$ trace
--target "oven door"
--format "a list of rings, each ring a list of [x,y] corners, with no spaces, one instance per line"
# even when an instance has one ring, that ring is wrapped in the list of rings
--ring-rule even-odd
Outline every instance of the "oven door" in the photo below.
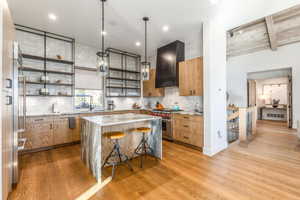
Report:
[[[172,125],[171,119],[163,119],[162,122],[162,130],[163,138],[166,139],[173,140]]]

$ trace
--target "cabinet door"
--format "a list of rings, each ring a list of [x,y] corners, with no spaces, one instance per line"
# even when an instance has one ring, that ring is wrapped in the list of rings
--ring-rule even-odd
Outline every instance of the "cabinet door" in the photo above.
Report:
[[[150,80],[145,80],[147,81],[143,81],[143,96],[146,97],[150,97],[151,95],[151,85]]]
[[[76,119],[76,127],[73,131],[72,136],[73,137],[72,140],[74,142],[80,141],[81,139],[81,129],[80,125],[81,126],[80,122],[80,118],[78,116]]]
[[[25,134],[24,132],[24,136],[27,140],[25,147],[26,150],[39,148],[44,147],[52,146],[53,144],[53,133],[52,126],[53,128],[53,123],[52,119],[42,118],[34,118],[36,119],[32,119],[27,122],[27,128]]]
[[[192,86],[193,96],[203,96],[203,59],[201,58],[197,58],[192,60],[191,61],[191,68],[190,77],[194,77],[192,79],[193,84],[190,86]]]
[[[69,122],[67,117],[63,117],[65,118],[58,118],[54,119],[54,123],[53,136],[54,139],[53,140],[54,145],[62,144],[67,143],[73,142],[72,141],[72,137],[73,129],[70,129],[69,126]]]
[[[188,76],[190,76],[189,69],[188,61],[184,61],[179,63],[179,90],[180,96],[188,96],[192,95],[191,93],[190,78],[192,78]]]
[[[179,88],[180,96],[203,96],[203,59],[201,58],[196,58],[194,59],[179,63]]]
[[[173,136],[175,140],[188,144],[199,147],[203,147],[203,117],[193,116],[191,116],[189,120],[186,116],[181,116],[179,117],[175,117],[173,120]],[[180,115],[175,115],[178,116]]]
[[[191,126],[193,130],[192,134],[190,136],[190,144],[191,144],[198,147],[203,147],[203,142],[204,138],[203,131],[204,133],[203,126],[203,121],[202,123],[197,122],[193,122],[192,121]]]
[[[144,81],[143,82],[143,93],[144,97],[155,97],[164,96],[164,89],[162,88],[155,88],[156,71],[155,69],[150,69],[150,80]]]

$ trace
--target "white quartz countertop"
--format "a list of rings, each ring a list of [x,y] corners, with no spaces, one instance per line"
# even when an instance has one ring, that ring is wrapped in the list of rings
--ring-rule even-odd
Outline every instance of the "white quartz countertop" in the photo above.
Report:
[[[161,117],[153,116],[149,115],[137,114],[130,113],[128,114],[123,114],[105,115],[106,116],[101,115],[88,117],[82,117],[82,119],[89,121],[96,124],[100,126],[111,126],[121,124],[125,124],[138,122],[147,121],[158,119],[161,119]]]

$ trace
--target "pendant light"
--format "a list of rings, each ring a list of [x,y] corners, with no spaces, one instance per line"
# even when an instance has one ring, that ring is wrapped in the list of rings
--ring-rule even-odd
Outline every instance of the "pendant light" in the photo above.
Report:
[[[150,62],[147,61],[147,23],[149,20],[149,18],[148,17],[144,17],[143,20],[145,23],[145,55],[144,60],[145,58],[144,62],[141,63],[142,67],[141,65],[142,71],[142,79],[145,80],[149,80],[150,78]]]
[[[101,29],[101,33],[102,47],[101,51],[97,52],[97,64],[98,62],[97,70],[102,76],[106,76],[108,72],[108,56],[107,52],[105,52],[104,40],[105,34],[106,33],[104,28],[104,2],[105,4],[106,0],[100,0],[102,4],[102,14]]]

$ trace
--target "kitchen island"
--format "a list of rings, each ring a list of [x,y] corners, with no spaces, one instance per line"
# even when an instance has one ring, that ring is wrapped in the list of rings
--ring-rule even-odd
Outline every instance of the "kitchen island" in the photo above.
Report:
[[[137,133],[131,130],[140,127],[151,127],[151,132],[148,136],[148,142],[150,146],[154,151],[154,156],[158,158],[162,159],[162,122],[160,117],[152,116],[148,115],[138,114],[128,113],[130,114],[120,114],[101,116],[81,117],[81,157],[83,161],[87,167],[91,172],[98,182],[101,183],[101,167],[104,160],[111,150],[113,145],[114,144],[105,137],[101,137],[103,133],[111,131],[122,131],[126,133],[126,137],[120,140],[120,144],[122,152],[130,158],[136,157],[133,152],[141,140],[142,134]]]

